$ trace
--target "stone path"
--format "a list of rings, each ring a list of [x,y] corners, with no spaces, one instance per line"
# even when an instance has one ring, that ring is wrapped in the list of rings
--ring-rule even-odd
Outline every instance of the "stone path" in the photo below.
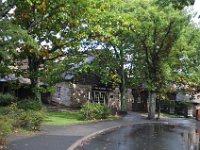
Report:
[[[62,126],[44,126],[43,125],[41,134],[33,136],[28,137],[12,136],[8,138],[9,143],[8,148],[8,150],[68,150],[66,149],[71,150],[78,144],[80,144],[82,138],[83,138],[99,131],[103,131],[103,130],[121,126],[125,126],[137,124],[152,123],[181,124],[189,127],[193,127],[197,128],[200,127],[200,123],[194,120],[174,119],[163,119],[150,121],[143,117],[138,113],[131,112],[120,120],[112,121],[104,121],[96,123],[84,124],[80,125]],[[69,147],[72,146],[71,148]]]

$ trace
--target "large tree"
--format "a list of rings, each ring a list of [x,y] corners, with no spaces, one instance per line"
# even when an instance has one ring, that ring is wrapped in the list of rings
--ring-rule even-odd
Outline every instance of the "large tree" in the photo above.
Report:
[[[148,115],[149,119],[154,118],[155,112],[155,102],[156,98],[160,91],[165,85],[166,81],[165,68],[165,64],[169,61],[170,55],[173,51],[173,48],[178,39],[182,36],[182,32],[185,27],[189,25],[189,20],[187,16],[179,9],[174,8],[173,5],[167,5],[162,7],[152,0],[145,3],[141,2],[135,3],[135,12],[132,16],[138,21],[135,25],[134,40],[134,51],[139,51],[140,58],[144,61],[139,65],[143,68],[142,70],[145,78],[143,82],[148,90],[149,95],[148,102],[148,111],[149,111]]]
[[[6,8],[4,12],[8,14],[11,9],[13,12],[10,18],[13,18],[13,23],[17,26],[26,31],[29,36],[37,43],[38,47],[34,47],[27,44],[20,45],[18,48],[21,59],[28,59],[28,69],[26,73],[28,77],[31,81],[31,88],[33,92],[34,97],[38,97],[38,80],[40,76],[40,71],[44,69],[49,69],[52,67],[46,67],[47,62],[50,61],[56,63],[60,58],[70,54],[71,55],[77,51],[80,47],[80,43],[84,34],[82,31],[84,30],[84,19],[86,14],[87,8],[87,2],[82,0],[80,1],[75,1],[71,0],[67,1],[63,0],[54,0],[50,1],[42,0],[20,0],[16,1],[8,0],[3,3]]]
[[[16,63],[18,62],[16,62],[19,57],[18,48],[23,46],[26,45],[34,48],[38,48],[38,46],[37,44],[32,37],[33,36],[28,35],[28,32],[20,27],[19,25],[14,24],[14,18],[12,18],[13,13],[12,10],[14,7],[14,5],[9,5],[9,4],[5,2],[1,2],[0,7],[0,65],[0,77],[2,78],[10,74],[16,73],[17,69],[18,69]]]
[[[200,30],[198,26],[192,23],[190,23],[190,25],[182,31],[182,35],[176,43],[173,49],[174,49],[170,56],[170,60],[172,60],[167,63],[169,69],[169,79],[172,80],[176,79],[177,83],[186,84],[193,86],[199,86],[200,84],[200,75],[199,77],[200,69],[200,44],[199,40],[200,36]]]
[[[131,15],[127,11],[126,2],[121,0],[111,0],[106,2],[96,1],[92,2],[94,3],[92,11],[96,11],[93,13],[88,21],[88,25],[89,29],[88,34],[88,40],[85,41],[84,44],[88,43],[88,46],[86,46],[86,51],[91,54],[96,56],[96,61],[92,64],[90,66],[95,73],[101,75],[102,82],[106,84],[113,84],[113,86],[118,86],[120,91],[121,105],[121,110],[126,112],[126,97],[127,79],[126,66],[129,62],[128,61],[130,47],[134,44],[131,43],[130,35],[134,20]],[[90,44],[94,42],[96,44]]]
[[[94,13],[88,23],[92,30],[89,34],[89,45],[96,40],[96,46],[101,49],[98,51],[106,51],[96,56],[100,63],[95,64],[98,71],[99,71],[105,82],[113,82],[113,76],[120,90],[121,98],[121,109],[126,111],[126,89],[128,85],[132,85],[145,84],[145,86],[149,91],[149,118],[155,116],[150,112],[155,112],[152,103],[153,102],[152,98],[156,98],[156,93],[162,93],[159,90],[164,88],[165,84],[164,65],[168,58],[174,44],[180,36],[180,33],[185,26],[187,26],[188,20],[186,16],[184,16],[181,9],[185,6],[191,3],[190,2],[186,2],[167,1],[163,3],[159,1],[152,0],[148,1],[127,1],[111,0],[106,2],[94,1],[94,8],[96,13]]]

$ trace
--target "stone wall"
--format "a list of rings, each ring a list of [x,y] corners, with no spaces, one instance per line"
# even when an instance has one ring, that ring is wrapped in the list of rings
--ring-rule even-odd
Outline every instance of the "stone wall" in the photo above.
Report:
[[[134,98],[133,99],[132,89],[127,89],[127,109],[128,111],[132,111],[132,107]]]
[[[86,85],[74,84],[72,85],[73,87],[73,91],[71,99],[71,107],[80,107],[81,105],[89,100],[91,100],[91,96],[92,86],[90,85]]]
[[[55,93],[53,93],[51,99],[52,101],[57,103],[60,104],[70,107],[71,105],[71,99],[73,91],[73,86],[67,83],[63,82],[61,83],[56,84],[55,89]]]
[[[68,107],[77,108],[81,107],[82,104],[93,99],[92,96],[92,85],[71,84],[65,82],[61,82],[63,83],[56,84],[55,88],[55,92],[51,97],[51,101],[55,102],[59,104],[64,105]],[[121,106],[120,97],[120,93],[119,88],[115,88],[114,90],[110,91],[108,91],[106,95],[107,99],[107,104],[110,108],[114,108],[114,110],[117,106],[119,110]],[[133,90],[129,89],[127,91],[127,100],[128,104],[127,107],[128,111],[132,111],[132,102],[133,100],[132,91]]]
[[[51,100],[56,103],[64,105],[68,107],[80,107],[82,104],[91,99],[91,86],[89,85],[87,85],[71,84],[64,82],[56,84],[55,89],[56,90],[54,94],[52,95]]]
[[[120,97],[121,99],[120,94],[119,88],[115,88],[114,90],[109,92],[108,97],[108,106],[112,108],[115,107],[116,107],[116,103],[118,103],[119,110],[121,107]],[[128,111],[132,111],[132,104],[133,100],[132,89],[127,89],[127,96],[126,94],[127,100],[127,109]]]
[[[112,108],[113,107],[115,107],[117,101],[119,101],[119,108],[120,106],[120,92],[118,88],[115,88],[115,89],[109,92],[108,93],[108,106]]]

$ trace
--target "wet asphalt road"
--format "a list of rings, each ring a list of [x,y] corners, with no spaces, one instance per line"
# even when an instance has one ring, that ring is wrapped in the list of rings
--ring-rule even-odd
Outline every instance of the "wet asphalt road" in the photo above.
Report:
[[[195,130],[191,129],[193,128],[178,126],[171,125],[155,124],[145,124],[141,125],[136,125],[118,129],[99,135],[95,138],[87,142],[81,147],[77,148],[77,150],[199,150],[199,135],[195,133]]]
[[[27,136],[12,136],[8,138],[9,143],[8,148],[8,150],[67,150],[73,143],[82,138],[100,130],[101,130],[112,127],[119,126],[130,126],[140,124],[139,127],[143,124],[149,123],[153,123],[178,124],[183,126],[190,127],[193,129],[200,128],[200,123],[194,120],[174,119],[162,119],[157,121],[157,120],[150,121],[143,117],[141,117],[141,114],[132,112],[126,116],[119,120],[113,121],[105,121],[97,123],[85,124],[81,125],[63,126],[60,127],[56,126],[43,126],[42,131],[39,135],[26,137]],[[127,146],[132,149],[133,145],[132,144],[132,139],[134,139],[127,136],[123,136],[122,133],[131,133],[135,131],[135,129],[129,128],[123,128],[124,130],[123,131],[119,130],[119,132],[115,133],[114,132],[110,135],[107,136],[111,136],[110,139],[117,140],[118,138],[118,146],[120,145],[119,149],[124,150],[126,150],[123,145],[127,142],[125,141],[129,141],[130,146]],[[98,147],[99,149],[104,148],[100,143]],[[143,143],[141,140],[136,143],[140,143],[141,146]],[[147,131],[139,130],[144,133]],[[148,143],[148,139],[146,142]],[[114,149],[112,147],[111,150]],[[86,149],[84,150],[88,150],[90,149]],[[138,150],[142,150],[144,149],[140,149]],[[170,135],[169,138],[171,138]]]

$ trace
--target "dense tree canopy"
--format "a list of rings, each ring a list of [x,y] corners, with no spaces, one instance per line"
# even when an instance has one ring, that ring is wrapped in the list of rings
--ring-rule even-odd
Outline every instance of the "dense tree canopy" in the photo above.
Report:
[[[20,26],[14,23],[14,18],[11,16],[13,15],[11,10],[14,6],[8,4],[10,3],[1,3],[0,8],[0,54],[0,65],[1,63],[0,70],[0,76],[3,77],[8,74],[16,72],[18,68],[17,69],[16,63],[17,59],[19,56],[20,47],[22,47],[25,45],[32,47],[37,49],[38,47],[37,43],[36,43],[32,37],[33,36],[28,35],[28,32],[20,27]]]
[[[169,55],[173,52],[173,48],[176,42],[182,35],[182,30],[189,24],[189,20],[187,16],[184,16],[182,10],[174,9],[173,5],[169,5],[161,7],[155,4],[155,1],[149,1],[149,3],[145,3],[139,2],[136,6],[135,10],[137,10],[133,15],[137,21],[135,27],[136,32],[134,34],[134,46],[133,50],[140,51],[139,55],[143,61],[140,65],[143,69],[141,73],[143,73],[145,78],[143,81],[149,91],[149,110],[151,113],[151,105],[154,101],[151,96],[153,93],[158,94],[160,90],[164,87],[166,82],[165,77],[166,79],[165,70],[165,64],[169,59]]]
[[[28,59],[28,67],[27,74],[31,81],[31,85],[32,89],[36,89],[38,82],[38,77],[41,77],[39,72],[45,68],[49,71],[51,70],[51,66],[47,68],[48,61],[54,62],[56,60],[67,55],[72,55],[80,48],[80,44],[81,40],[84,35],[83,31],[84,29],[84,19],[86,15],[87,5],[87,1],[76,1],[70,0],[66,2],[65,0],[53,1],[37,0],[22,0],[16,1],[8,0],[3,2],[1,7],[2,21],[1,26],[5,26],[3,20],[6,16],[9,22],[13,21],[12,22],[13,26],[6,26],[11,29],[6,31],[7,33],[2,30],[2,34],[7,34],[6,36],[10,36],[8,34],[12,34],[12,40],[18,38],[16,42],[21,42],[20,36],[26,34],[24,39],[29,41],[29,43],[24,41],[22,45],[17,45],[10,40],[8,42],[7,38],[4,42],[11,43],[16,46],[13,50],[14,53],[20,56],[18,59]],[[37,47],[29,44],[30,42],[34,43]],[[9,46],[5,43],[3,45],[4,48]],[[19,30],[16,32],[20,34],[16,34],[14,30]],[[6,52],[11,51],[10,48]]]
[[[168,87],[171,79],[172,82],[176,78],[169,78],[170,74],[168,62],[172,59],[175,51],[179,51],[176,47],[176,43],[180,43],[180,39],[184,37],[183,31],[187,26],[191,26],[190,22],[190,18],[181,8],[194,2],[184,2],[166,1],[166,3],[162,3],[159,1],[150,1],[121,1],[120,4],[117,4],[118,1],[112,1],[112,4],[109,4],[110,1],[104,4],[100,4],[99,11],[94,17],[93,15],[94,21],[89,23],[94,27],[90,36],[100,44],[101,50],[106,54],[98,59],[104,60],[103,63],[97,64],[97,70],[102,70],[103,73],[107,80],[113,82],[111,77],[115,76],[119,87],[123,87],[121,92],[122,98],[125,94],[125,89],[127,86],[144,84],[149,91],[149,95],[156,92],[159,96],[165,89],[167,85]],[[118,7],[113,7],[113,2]],[[112,59],[112,61],[108,60],[108,57]],[[149,97],[150,103],[151,105],[151,97]],[[176,59],[180,61],[180,57]],[[110,68],[105,66],[112,66]],[[178,63],[177,61],[173,63]],[[195,54],[191,51],[192,54]]]
[[[31,80],[31,89],[37,89],[39,79],[45,83],[52,86],[57,82],[61,81],[60,74],[66,71],[70,72],[74,69],[81,69],[74,66],[82,61],[86,57],[92,55],[96,57],[93,63],[84,65],[80,72],[92,72],[101,77],[101,81],[105,84],[111,84],[120,89],[122,110],[126,110],[126,88],[136,86],[143,84],[149,92],[149,112],[153,111],[151,107],[154,102],[155,95],[159,96],[164,90],[169,83],[168,81],[181,80],[186,80],[190,82],[200,83],[199,72],[199,29],[190,22],[190,16],[185,13],[183,8],[187,5],[193,4],[194,1],[179,1],[169,0],[165,1],[151,0],[125,0],[110,0],[106,1],[96,0],[81,0],[77,1],[71,0],[20,0],[16,1],[12,0],[1,1],[0,10],[0,70],[1,76],[5,75],[13,71],[13,68],[8,66],[15,66],[15,62],[24,59],[28,59],[28,68],[25,75]],[[19,73],[24,77],[24,72]],[[149,117],[154,117],[150,112]]]
[[[169,79],[173,80],[180,83],[185,84],[196,86],[200,86],[200,79],[199,75],[200,63],[199,64],[200,56],[200,44],[199,40],[200,36],[200,29],[191,24],[191,25],[186,28],[185,27],[183,31],[182,29],[182,35],[180,39],[175,43],[174,50],[170,57],[170,61],[168,63],[167,68],[168,66]]]

